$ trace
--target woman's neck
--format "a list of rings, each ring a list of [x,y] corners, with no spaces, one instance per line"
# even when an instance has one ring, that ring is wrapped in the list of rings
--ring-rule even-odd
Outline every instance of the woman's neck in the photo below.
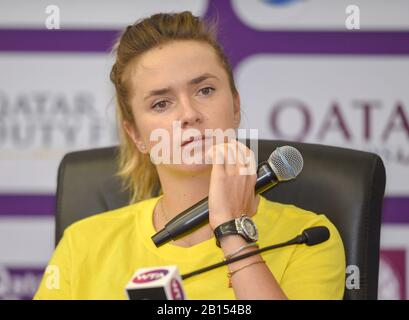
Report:
[[[156,231],[161,230],[167,222],[183,211],[190,207],[199,201],[208,196],[211,176],[211,167],[206,171],[190,175],[181,175],[158,167],[158,174],[160,178],[163,196],[159,203],[154,210],[154,224]],[[209,239],[213,237],[213,231],[208,223],[186,236],[174,242],[174,244],[184,247],[188,247]],[[260,197],[256,195],[258,208]],[[250,217],[256,213],[249,213]]]
[[[166,211],[167,218],[170,219],[174,217],[181,212],[190,207],[199,201],[208,196],[209,192],[211,168],[208,170],[202,171],[191,175],[187,174],[182,175],[166,170],[162,170],[158,167],[158,173],[160,178],[163,195],[162,201]]]
[[[158,173],[160,178],[163,196],[154,210],[154,214],[153,221],[156,231],[161,230],[167,222],[184,210],[190,207],[199,201],[208,196],[210,183],[211,167],[209,172],[203,171],[198,174],[186,175],[178,175],[167,170],[162,170],[158,166]],[[209,239],[213,237],[213,232],[209,224],[205,225],[186,236],[173,242],[173,244],[184,247],[189,247]]]

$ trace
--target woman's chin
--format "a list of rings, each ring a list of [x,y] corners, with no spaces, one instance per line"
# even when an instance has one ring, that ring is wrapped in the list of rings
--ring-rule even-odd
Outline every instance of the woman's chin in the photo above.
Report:
[[[183,163],[183,162],[179,164],[172,164],[169,166],[173,169],[171,170],[177,171],[180,173],[189,174],[189,175],[193,174],[206,173],[210,173],[212,168],[212,164],[208,164],[204,162],[200,163]]]
[[[190,170],[194,171],[206,169],[212,168],[212,166],[211,164],[201,163],[185,164],[185,163],[180,165],[181,167],[182,168],[186,170]]]
[[[177,157],[172,154],[170,161],[166,162],[162,162],[161,164],[167,166],[173,170],[181,171],[188,173],[197,173],[205,171],[211,171],[212,165],[211,159],[208,156],[208,148],[194,148],[196,149],[189,153],[187,152],[183,153]]]

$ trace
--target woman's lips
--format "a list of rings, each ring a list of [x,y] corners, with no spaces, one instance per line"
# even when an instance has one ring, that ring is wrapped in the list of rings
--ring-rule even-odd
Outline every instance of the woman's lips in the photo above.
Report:
[[[199,141],[200,141],[210,138],[208,137],[207,137],[203,135],[203,136],[194,137],[189,140],[186,141],[181,144],[182,147],[185,146],[190,143],[196,141],[194,142]]]

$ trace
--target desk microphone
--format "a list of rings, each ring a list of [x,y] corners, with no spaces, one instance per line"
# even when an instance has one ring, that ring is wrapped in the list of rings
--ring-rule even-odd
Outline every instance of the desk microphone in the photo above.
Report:
[[[300,244],[305,244],[308,246],[313,246],[322,243],[329,239],[330,233],[327,227],[323,226],[316,226],[304,230],[302,233],[291,240],[252,251],[224,261],[214,264],[180,276],[177,266],[154,267],[138,269],[129,282],[126,287],[126,291],[127,295],[130,300],[183,300],[187,299],[185,292],[183,288],[182,281],[191,277],[214,269],[263,252],[291,245]]]
[[[328,240],[330,236],[330,233],[328,228],[324,226],[316,226],[304,230],[301,234],[290,240],[285,242],[269,246],[246,253],[233,258],[228,259],[219,263],[214,264],[204,268],[182,275],[182,279],[184,280],[191,277],[214,269],[243,259],[263,252],[291,245],[300,244],[305,244],[308,246],[313,246],[319,244]]]

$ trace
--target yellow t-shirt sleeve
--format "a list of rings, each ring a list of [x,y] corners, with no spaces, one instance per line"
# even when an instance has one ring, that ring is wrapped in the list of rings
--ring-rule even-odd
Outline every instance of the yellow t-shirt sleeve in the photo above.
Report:
[[[70,271],[71,273],[70,244],[70,235],[67,229],[54,252],[44,273],[41,283],[34,297],[34,300],[67,300],[72,298],[70,290],[71,280]]]
[[[316,220],[312,226],[325,225],[330,231],[330,238],[326,242],[313,246],[301,245],[297,245],[288,264],[281,283],[281,287],[289,299],[305,299],[309,300],[316,299],[326,300],[339,299],[343,298],[345,283],[345,254],[342,240],[337,230],[328,219],[321,215],[317,222]]]

